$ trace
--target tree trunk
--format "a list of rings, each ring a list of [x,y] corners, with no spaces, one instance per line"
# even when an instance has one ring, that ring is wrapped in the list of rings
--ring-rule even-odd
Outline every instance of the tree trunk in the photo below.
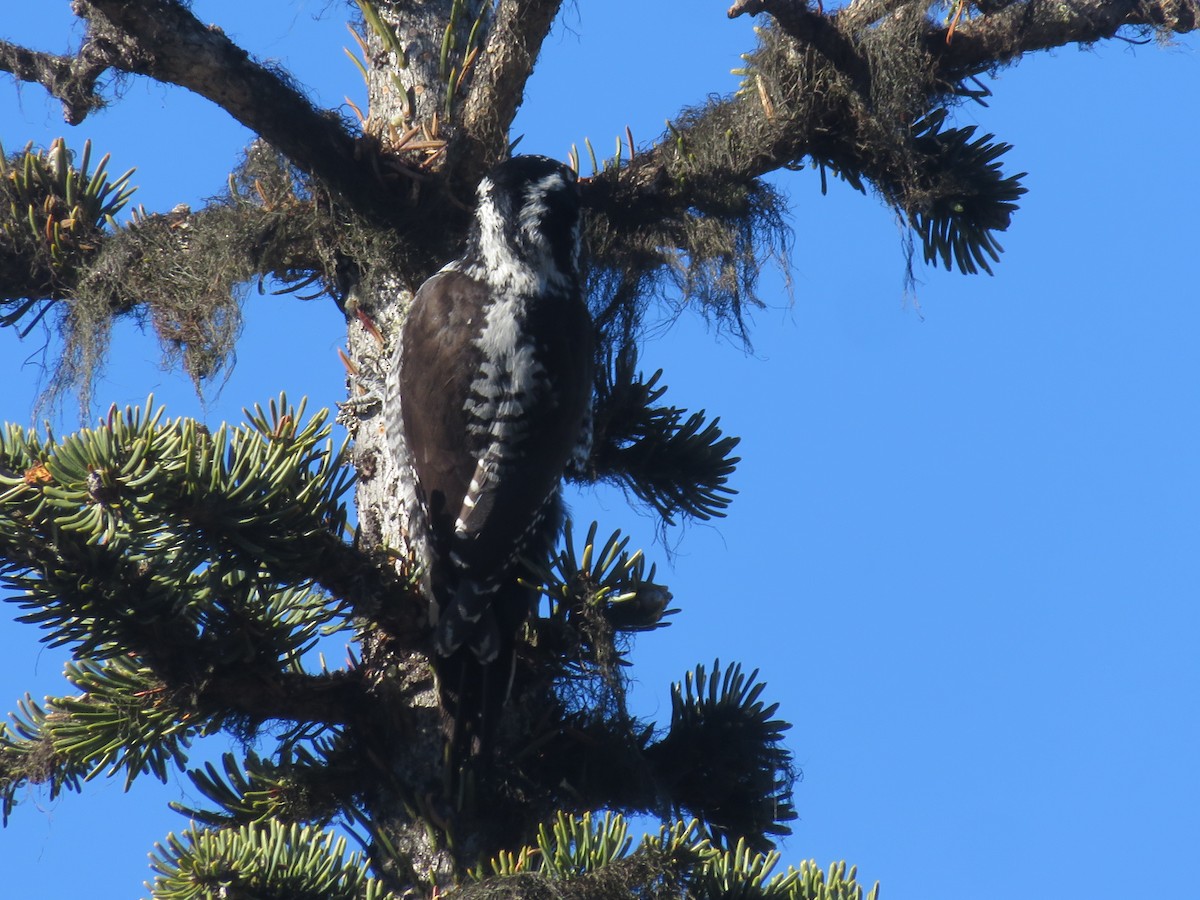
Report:
[[[398,892],[418,881],[448,887],[463,868],[475,864],[480,842],[466,837],[449,848],[437,826],[449,825],[456,815],[444,792],[443,733],[433,673],[425,653],[405,645],[411,642],[388,632],[386,625],[364,633],[362,662],[388,709],[395,710],[399,720],[382,729],[403,746],[382,747],[380,759],[393,768],[395,790],[365,799],[372,822],[403,859],[411,860],[413,871],[388,871]],[[446,115],[449,77],[461,70],[462,49],[483,5],[477,0],[434,0],[412,4],[374,3],[377,22],[369,14],[359,28],[366,44],[369,107],[364,131],[389,150],[404,155],[416,171],[440,168],[445,144],[456,126]],[[398,472],[387,448],[381,399],[383,382],[407,308],[417,287],[433,272],[398,269],[350,291],[347,346],[361,373],[349,379],[356,466],[360,548],[381,550],[395,557],[399,570],[411,572]],[[397,858],[382,848],[377,834],[377,859]],[[412,610],[400,613],[405,623],[412,620]],[[389,610],[384,608],[379,619],[389,622]],[[422,189],[419,177],[413,181],[415,191]]]

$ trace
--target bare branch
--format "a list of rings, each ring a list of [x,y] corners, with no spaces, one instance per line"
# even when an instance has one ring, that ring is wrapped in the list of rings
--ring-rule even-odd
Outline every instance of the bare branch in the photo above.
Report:
[[[533,70],[542,45],[561,6],[561,0],[500,0],[486,43],[480,57],[465,106],[463,123],[466,137],[456,173],[464,182],[473,184],[506,151],[510,126],[523,100],[524,87]]]
[[[929,22],[926,45],[947,80],[954,80],[1008,63],[1025,53],[1049,49],[1074,43],[1086,44],[1114,37],[1124,27],[1152,28],[1181,34],[1196,30],[1200,6],[1195,0],[1081,0],[1026,0],[1019,2],[988,4],[996,10],[977,15],[959,26],[948,40],[948,27]],[[857,0],[828,17],[811,10],[804,0],[736,0],[727,13],[731,18],[768,12],[788,35],[802,43],[814,46],[835,61],[844,53],[844,40],[911,4],[903,0]],[[832,46],[828,32],[831,25],[845,37]]]
[[[5,41],[0,41],[0,71],[7,71],[19,80],[41,84],[53,96],[63,102],[64,118],[68,124],[77,125],[91,112],[103,106],[105,101],[95,92],[96,81],[110,64],[91,44],[85,44],[77,56],[63,56],[36,51]]]
[[[1057,0],[1026,0],[961,24],[948,42],[945,28],[932,28],[926,43],[947,78],[960,78],[1011,62],[1024,54],[1072,44],[1088,44],[1118,36],[1120,29],[1132,28],[1184,34],[1196,30],[1200,19],[1200,2],[1196,0],[1076,0],[1064,3]]]
[[[284,76],[256,62],[218,28],[205,26],[178,0],[75,0],[75,12],[89,21],[88,41],[99,47],[103,57],[112,67],[184,87],[212,101],[286,155],[299,169],[321,180],[360,211],[379,219],[388,217],[387,189],[371,176],[371,167],[360,164],[361,146],[336,116],[316,109]]]

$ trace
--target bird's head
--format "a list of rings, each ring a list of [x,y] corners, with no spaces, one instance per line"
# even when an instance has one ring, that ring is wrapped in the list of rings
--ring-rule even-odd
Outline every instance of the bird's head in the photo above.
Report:
[[[501,280],[525,280],[524,276],[532,275],[542,284],[562,280],[573,280],[577,277],[581,230],[580,197],[577,176],[568,166],[544,156],[524,155],[511,158],[495,167],[478,185],[473,243],[490,278]],[[524,273],[513,272],[514,268],[525,269]]]

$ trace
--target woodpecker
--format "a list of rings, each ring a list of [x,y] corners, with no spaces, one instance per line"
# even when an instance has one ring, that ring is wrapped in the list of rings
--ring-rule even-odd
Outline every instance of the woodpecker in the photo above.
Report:
[[[534,591],[519,583],[530,562],[545,563],[553,552],[563,517],[560,490],[564,470],[586,458],[590,445],[594,334],[579,277],[581,218],[579,188],[572,169],[542,156],[518,156],[500,164],[481,181],[464,252],[421,285],[404,324],[387,379],[385,410],[388,445],[401,471],[410,542],[423,566],[423,584],[433,620],[433,662],[455,759],[485,752],[511,682],[516,635],[537,601]]]

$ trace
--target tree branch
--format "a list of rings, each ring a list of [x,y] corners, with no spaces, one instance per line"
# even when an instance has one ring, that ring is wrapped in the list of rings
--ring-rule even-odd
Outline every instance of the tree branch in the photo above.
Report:
[[[95,92],[96,81],[112,63],[89,42],[84,44],[77,56],[63,56],[36,51],[5,41],[0,41],[0,71],[10,72],[18,80],[40,84],[53,96],[62,102],[66,123],[77,125],[91,112],[102,107],[105,101]]]
[[[464,138],[454,175],[465,184],[474,184],[495,161],[505,155],[509,138],[509,128],[523,100],[524,87],[533,70],[542,45],[561,6],[561,0],[500,0],[466,100],[463,119]]]
[[[942,76],[950,82],[1011,62],[1023,54],[1077,43],[1086,44],[1114,37],[1122,27],[1154,28],[1181,34],[1196,30],[1200,11],[1198,0],[1074,0],[1026,0],[1001,5],[993,12],[981,13],[964,22],[949,36],[949,27],[929,21],[924,42]],[[832,62],[844,66],[853,35],[912,5],[900,0],[859,0],[828,16],[812,11],[804,0],[737,0],[728,11],[729,18],[768,12],[783,31],[799,43],[819,49]]]
[[[114,68],[184,87],[214,102],[242,124],[264,138],[304,172],[319,179],[358,210],[377,219],[388,220],[388,191],[358,159],[362,147],[336,116],[316,109],[284,76],[256,62],[215,27],[205,27],[179,0],[74,0],[75,13],[88,20],[88,43],[99,47],[101,58]]]
[[[372,717],[370,695],[364,688],[361,670],[336,671],[320,676],[294,672],[273,672],[268,679],[236,666],[207,677],[192,703],[205,712],[232,712],[249,717],[257,722],[275,720],[332,725],[370,722]]]
[[[743,92],[683,113],[659,142],[619,170],[607,169],[585,186],[591,203],[627,222],[645,225],[676,214],[677,205],[693,192],[697,181],[734,184],[798,164],[808,155],[871,180],[886,193],[895,159],[873,158],[879,136],[898,131],[897,113],[908,115],[903,127],[953,97],[961,80],[1033,52],[1074,43],[1087,44],[1116,36],[1122,28],[1156,29],[1182,34],[1198,29],[1200,0],[1077,0],[1026,0],[962,22],[948,43],[946,26],[927,19],[921,6],[889,0],[860,0],[829,16],[813,12],[803,0],[737,0],[728,15],[769,13],[777,22],[777,32],[768,31],[753,57]],[[911,48],[927,71],[923,95],[898,98],[913,108],[899,109],[894,102],[881,109],[875,64],[890,57],[871,58],[892,30],[912,29]]]
[[[880,20],[908,4],[912,0],[853,0],[836,12],[835,16],[841,27],[849,29],[863,28]]]
[[[423,601],[414,595],[413,588],[402,579],[382,553],[377,557],[329,535],[317,535],[291,538],[303,549],[297,556],[294,566],[297,576],[308,579],[351,606],[358,617],[383,628],[393,649],[406,651],[427,646],[429,627]]]
[[[1027,0],[985,15],[980,15],[960,25],[948,41],[945,27],[931,27],[925,42],[947,80],[966,77],[1013,61],[1024,54],[1072,44],[1088,44],[1116,37],[1121,29],[1127,27],[1183,34],[1196,30],[1200,19],[1200,1],[1191,0]]]
[[[859,50],[855,47],[848,31],[838,28],[835,18],[810,10],[805,0],[737,0],[726,13],[732,19],[744,14],[755,15],[765,12],[772,16],[784,32],[802,45],[812,46],[845,73],[856,79],[869,77],[868,67]]]

